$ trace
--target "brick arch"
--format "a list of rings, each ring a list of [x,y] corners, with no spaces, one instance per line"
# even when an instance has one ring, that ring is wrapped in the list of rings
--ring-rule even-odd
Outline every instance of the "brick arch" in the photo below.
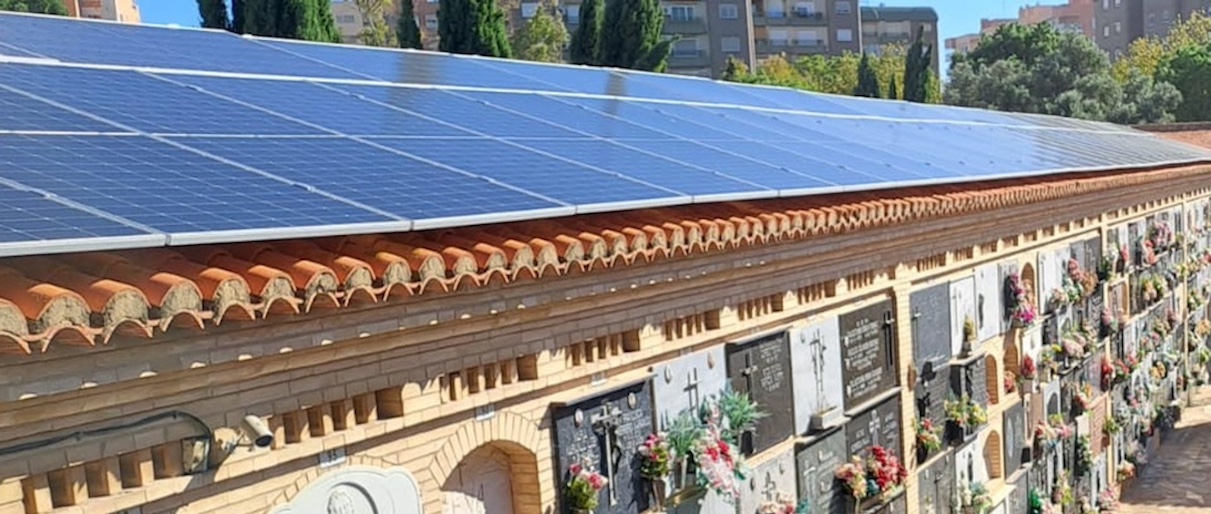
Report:
[[[538,514],[541,510],[537,457],[540,452],[543,431],[538,424],[520,415],[506,411],[497,413],[491,419],[484,421],[467,421],[448,437],[432,459],[427,470],[437,488],[424,493],[441,495],[441,487],[464,459],[485,446],[492,446],[507,454],[516,471],[535,475],[515,484],[515,514]],[[516,489],[520,483],[523,487],[533,487],[530,491]]]
[[[1002,374],[997,360],[994,355],[989,354],[985,358],[985,368],[986,390],[990,404],[997,404],[1000,400],[1000,392],[1002,380]]]
[[[1001,437],[999,433],[995,430],[991,430],[986,438],[983,449],[983,453],[987,474],[990,480],[1000,479],[1004,477],[1004,472]]]

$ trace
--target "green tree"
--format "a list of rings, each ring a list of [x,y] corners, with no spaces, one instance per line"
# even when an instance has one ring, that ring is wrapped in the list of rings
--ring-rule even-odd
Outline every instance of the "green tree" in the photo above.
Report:
[[[905,59],[904,86],[903,98],[908,101],[923,103],[928,100],[930,79],[932,72],[932,45],[925,45],[922,28],[918,30],[915,40],[909,48]]]
[[[229,29],[231,25],[228,15],[226,3],[224,0],[197,0],[200,17],[200,25],[205,28],[220,29]]]
[[[600,64],[614,67],[658,71],[665,67],[672,42],[660,40],[664,22],[664,13],[658,0],[612,0],[606,4],[603,26],[600,35]]]
[[[1060,33],[1048,24],[1031,27],[1006,26],[986,38],[964,58],[957,59],[951,69],[950,82],[945,92],[945,102],[951,104],[1007,111],[1050,114],[1123,123],[1155,122],[1165,120],[1173,108],[1174,90],[1171,85],[1154,83],[1150,78],[1141,75],[1131,84],[1135,91],[1127,90],[1111,76],[1108,57],[1087,38],[1076,34]]]
[[[586,0],[581,4],[580,13],[580,22],[572,37],[569,49],[570,62],[574,64],[593,65],[601,64],[601,53],[600,49],[601,37],[604,15],[603,0]]]
[[[1115,62],[1113,70],[1115,78],[1122,82],[1129,80],[1134,70],[1151,77],[1155,78],[1164,63],[1174,57],[1179,50],[1191,46],[1203,46],[1211,44],[1211,16],[1196,12],[1188,19],[1179,21],[1172,26],[1164,38],[1151,37],[1138,39],[1130,44],[1125,55]]]
[[[361,42],[368,46],[387,47],[396,45],[395,33],[388,24],[386,18],[386,0],[356,0],[356,4],[363,19],[365,26],[361,35]]]
[[[444,52],[481,55],[492,57],[512,58],[512,49],[509,43],[505,15],[496,0],[440,0],[438,19],[439,49]]]
[[[10,11],[57,15],[66,16],[68,12],[64,5],[62,0],[0,0],[0,11]]]
[[[423,48],[422,35],[415,15],[414,6],[412,0],[402,0],[400,17],[397,22],[396,35],[398,43],[401,48],[406,48],[419,49]]]
[[[1185,121],[1211,120],[1211,43],[1199,46],[1191,45],[1180,49],[1162,64],[1158,73],[1160,79],[1173,85],[1181,92],[1182,98],[1176,113],[1176,121]]]
[[[889,85],[887,91],[886,98],[889,99],[895,100],[900,98],[895,77],[893,75],[889,81]]]
[[[852,94],[855,96],[874,98],[879,98],[881,93],[881,87],[876,73],[871,64],[868,54],[863,53],[859,63],[858,74],[858,83]]]
[[[555,17],[552,12],[554,8],[545,4],[540,5],[526,25],[516,32],[514,36],[513,47],[519,59],[541,62],[562,62],[565,50],[569,40],[569,35],[563,22]]]

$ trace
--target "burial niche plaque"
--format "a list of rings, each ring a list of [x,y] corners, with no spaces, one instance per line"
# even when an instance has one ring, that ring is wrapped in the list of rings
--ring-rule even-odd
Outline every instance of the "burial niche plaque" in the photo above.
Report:
[[[639,475],[636,450],[653,430],[653,417],[650,381],[645,381],[610,391],[596,397],[565,405],[555,404],[552,409],[556,484],[566,483],[569,467],[575,464],[587,465],[605,476],[610,481],[599,497],[599,505],[594,514],[632,514],[646,511],[649,507],[650,499],[648,483]],[[571,514],[567,504],[562,504],[563,512]]]
[[[919,497],[920,505],[919,510],[920,514],[950,514],[953,485],[956,474],[954,467],[954,457],[952,453],[945,453],[943,457],[940,457],[928,467],[920,471],[918,477]]]
[[[790,332],[791,357],[794,376],[793,384],[795,407],[796,432],[801,434],[823,430],[840,425],[844,418],[843,378],[841,360],[841,341],[837,317],[830,317]]]
[[[925,362],[932,362],[936,368],[950,360],[951,352],[950,287],[946,282],[912,293],[910,297],[910,307],[913,317],[911,321],[914,362],[919,369]]]
[[[797,454],[798,484],[799,498],[809,500],[814,513],[827,514],[845,514],[847,494],[842,484],[834,476],[835,471],[849,460],[845,431],[837,430],[801,448]]]
[[[880,446],[886,449],[891,453],[902,458],[900,411],[898,398],[892,398],[863,413],[856,416],[846,424],[846,437],[850,455],[868,456],[871,446]]]
[[[757,422],[756,428],[741,439],[741,449],[747,454],[755,454],[769,448],[793,435],[794,425],[792,374],[787,332],[780,332],[775,334],[729,346],[727,352],[728,374],[731,387],[738,392],[748,393],[768,416]]]
[[[845,404],[850,410],[897,385],[897,375],[894,357],[895,347],[893,313],[890,300],[886,300],[840,316],[842,343],[843,376],[845,391]]]
[[[1003,436],[1006,475],[1012,474],[1017,468],[1030,461],[1029,449],[1025,445],[1027,438],[1025,411],[1021,402],[1005,409],[1003,416],[1004,428],[1002,432]]]

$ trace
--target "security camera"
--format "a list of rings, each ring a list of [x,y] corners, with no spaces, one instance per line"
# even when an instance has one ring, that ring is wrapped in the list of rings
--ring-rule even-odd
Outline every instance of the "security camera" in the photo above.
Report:
[[[254,445],[259,448],[269,447],[273,443],[274,435],[260,417],[253,415],[248,415],[243,418],[242,428],[245,433],[245,436],[252,440]]]

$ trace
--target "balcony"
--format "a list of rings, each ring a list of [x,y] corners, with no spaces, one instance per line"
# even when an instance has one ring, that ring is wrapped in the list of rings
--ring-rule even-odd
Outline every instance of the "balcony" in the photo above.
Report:
[[[798,25],[812,25],[827,24],[827,20],[823,12],[812,12],[797,10],[792,13],[791,20],[791,24]]]
[[[668,67],[673,68],[702,67],[710,66],[710,60],[709,56],[705,50],[679,50],[674,48],[669,57],[668,62]]]
[[[694,17],[690,18],[682,17],[674,17],[666,16],[665,19],[663,32],[667,34],[704,34],[708,32],[706,23],[704,18],[700,17]]]
[[[822,39],[755,39],[755,50],[758,55],[768,55],[781,53],[785,53],[795,55],[805,55],[827,53],[829,49],[826,41]]]

